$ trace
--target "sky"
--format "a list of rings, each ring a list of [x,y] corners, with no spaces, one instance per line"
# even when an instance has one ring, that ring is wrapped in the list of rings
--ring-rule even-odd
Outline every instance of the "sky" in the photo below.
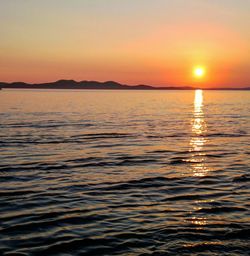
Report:
[[[36,83],[54,81],[61,79],[88,80],[107,81],[112,80],[125,84],[145,84],[161,86],[183,86],[220,87],[242,87],[250,85],[250,0],[82,0],[0,0],[0,81],[12,82],[17,81]],[[193,69],[198,66],[204,68],[206,74],[201,78],[194,77]]]

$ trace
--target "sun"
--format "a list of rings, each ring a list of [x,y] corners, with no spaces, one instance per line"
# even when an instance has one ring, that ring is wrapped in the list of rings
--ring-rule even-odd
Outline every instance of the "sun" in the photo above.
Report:
[[[205,69],[202,67],[195,67],[193,71],[194,76],[197,78],[202,78],[205,74]]]

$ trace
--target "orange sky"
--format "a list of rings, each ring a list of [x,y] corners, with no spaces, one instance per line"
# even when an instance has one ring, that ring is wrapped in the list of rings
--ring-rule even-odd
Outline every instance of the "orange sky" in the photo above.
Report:
[[[172,85],[178,86],[189,85],[205,87],[242,87],[250,85],[250,21],[249,17],[250,1],[242,0],[199,1],[195,0],[131,0],[122,1],[112,0],[107,1],[99,0],[59,0],[50,0],[37,1],[25,0],[13,1],[3,0],[0,4],[0,30],[1,34],[0,49],[0,81],[46,82],[61,79],[90,80],[106,81],[111,80],[128,84]],[[207,73],[201,80],[193,77],[193,67],[199,65],[205,67]]]

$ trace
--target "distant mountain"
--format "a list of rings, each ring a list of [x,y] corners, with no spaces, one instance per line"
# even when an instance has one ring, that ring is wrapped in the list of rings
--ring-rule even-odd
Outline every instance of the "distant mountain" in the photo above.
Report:
[[[106,90],[104,89],[115,90],[144,90],[165,89],[194,89],[190,87],[155,87],[147,85],[139,85],[131,86],[122,84],[112,81],[101,82],[93,81],[83,81],[77,82],[73,80],[59,80],[55,82],[46,83],[34,84],[29,84],[21,82],[7,83],[0,83],[0,87],[2,88],[6,88],[35,89],[101,89]]]
[[[95,81],[82,81],[78,82],[73,80],[59,80],[55,82],[35,84],[30,84],[22,82],[16,82],[10,83],[0,82],[0,88],[19,89],[77,89],[75,90],[84,89],[91,89],[114,90],[192,90],[197,88],[191,87],[176,87],[172,86],[166,87],[155,86],[143,85],[139,85],[131,86],[122,84],[112,81],[101,82]],[[245,88],[205,88],[211,90],[250,90],[250,86]]]

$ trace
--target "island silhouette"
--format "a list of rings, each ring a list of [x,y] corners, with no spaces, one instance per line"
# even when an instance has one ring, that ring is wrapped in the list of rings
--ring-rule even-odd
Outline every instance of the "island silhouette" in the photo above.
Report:
[[[138,85],[131,85],[121,84],[117,82],[113,81],[100,82],[96,81],[88,81],[86,80],[78,82],[74,80],[59,80],[54,82],[31,84],[32,83],[18,82],[9,83],[5,82],[0,82],[0,88],[13,89],[73,89],[78,90],[83,89],[108,90],[189,90],[200,89],[199,87],[183,86],[160,86],[142,85],[144,84]],[[219,88],[201,88],[208,90],[250,90],[250,87],[239,88],[237,87],[221,87]]]

